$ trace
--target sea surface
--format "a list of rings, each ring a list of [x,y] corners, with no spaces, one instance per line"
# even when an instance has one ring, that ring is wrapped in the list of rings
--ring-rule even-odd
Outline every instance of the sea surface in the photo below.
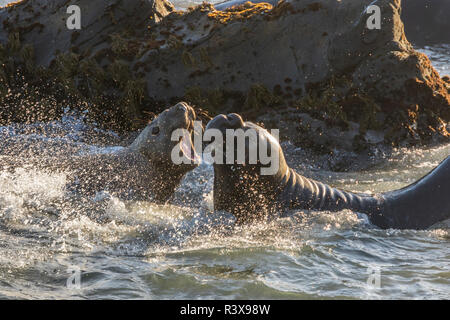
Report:
[[[235,225],[233,217],[225,212],[212,213],[212,167],[203,165],[187,175],[174,196],[172,203],[162,206],[147,202],[122,201],[104,191],[93,197],[72,197],[64,187],[69,173],[41,171],[32,166],[12,167],[0,169],[0,299],[307,299],[450,299],[450,237],[448,223],[423,231],[381,230],[370,224],[365,216],[348,210],[336,213],[298,211],[285,218],[249,226]],[[52,156],[62,159],[75,153],[111,152],[124,143],[116,133],[103,130],[85,121],[84,115],[67,110],[61,121],[0,127],[0,162],[11,158],[20,161]],[[450,154],[450,144],[426,149],[399,149],[389,156],[379,156],[382,160],[369,170],[354,172],[334,172],[321,170],[311,159],[288,156],[288,161],[305,175],[353,191],[379,192],[402,187],[413,182],[431,170]],[[441,75],[449,74],[450,52],[448,44],[418,49],[427,54]]]

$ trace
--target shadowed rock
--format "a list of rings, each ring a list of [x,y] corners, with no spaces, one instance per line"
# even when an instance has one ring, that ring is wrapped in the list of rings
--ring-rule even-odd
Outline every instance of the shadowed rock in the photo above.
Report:
[[[421,45],[425,45],[446,43],[450,43],[450,1],[446,0],[408,0],[404,2],[402,12],[402,20],[404,21],[405,25],[406,34],[409,40],[415,44]]]
[[[0,21],[5,27],[0,33],[0,42],[14,42],[17,34],[18,45],[31,44],[35,49],[35,64],[49,68],[69,87],[85,96],[94,97],[114,92],[119,94],[122,108],[128,110],[127,118],[136,118],[144,108],[183,98],[215,113],[232,111],[261,113],[261,109],[285,106],[294,106],[324,121],[331,121],[333,125],[350,121],[359,123],[362,137],[369,128],[388,130],[385,140],[389,142],[410,136],[417,140],[436,134],[448,139],[446,125],[450,118],[449,84],[442,80],[426,56],[414,50],[406,38],[400,14],[401,0],[325,1],[321,0],[282,1],[275,5],[263,2],[255,4],[235,1],[214,6],[206,4],[181,12],[173,10],[172,5],[164,0],[144,1],[78,1],[82,14],[82,29],[78,31],[66,30],[66,2],[61,0],[48,5],[43,1],[27,1],[0,11]],[[368,30],[366,9],[371,3],[381,7],[381,30]]]

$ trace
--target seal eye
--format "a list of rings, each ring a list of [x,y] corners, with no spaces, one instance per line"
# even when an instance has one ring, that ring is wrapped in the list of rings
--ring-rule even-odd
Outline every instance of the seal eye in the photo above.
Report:
[[[155,135],[159,134],[160,130],[160,128],[158,127],[153,127],[152,130],[152,134]]]

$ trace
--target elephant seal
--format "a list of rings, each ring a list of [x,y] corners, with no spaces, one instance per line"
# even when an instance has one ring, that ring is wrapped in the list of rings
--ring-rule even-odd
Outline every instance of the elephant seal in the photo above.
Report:
[[[87,155],[83,155],[73,159],[69,163],[70,167],[75,169],[70,174],[73,186],[84,194],[92,194],[99,191],[106,190],[122,198],[127,198],[149,200],[156,203],[165,203],[174,192],[184,175],[196,167],[195,154],[191,135],[184,136],[180,141],[172,141],[172,133],[178,129],[186,129],[192,135],[193,131],[193,126],[196,116],[194,110],[187,103],[181,102],[161,113],[139,134],[131,145],[112,153]],[[174,164],[171,158],[172,151],[178,146],[181,154],[189,160],[181,164]]]
[[[250,1],[246,0],[228,0],[218,3],[214,4],[214,8],[217,10],[222,11],[229,9],[234,6],[238,6]],[[254,0],[249,2],[253,3],[252,4],[265,3],[272,4],[270,5],[275,6],[278,2],[278,0]]]
[[[182,101],[159,114],[151,123],[147,125],[135,140],[127,147],[117,147],[102,149],[98,152],[56,157],[46,156],[41,156],[31,159],[11,159],[16,163],[7,163],[4,157],[0,158],[0,167],[6,167],[10,170],[19,167],[32,168],[53,173],[62,172],[66,174],[66,189],[76,195],[96,196],[97,192],[105,191],[122,199],[147,200],[158,203],[165,203],[174,192],[185,174],[197,166],[194,160],[195,152],[193,146],[191,134],[193,133],[193,125],[196,115],[192,107]],[[190,160],[189,163],[177,165],[172,162],[171,155],[175,147],[178,147],[181,158],[185,157]],[[186,129],[186,135],[177,141],[172,141],[172,132],[177,129]]]
[[[444,220],[450,217],[450,157],[446,158],[438,167],[418,181],[402,189],[374,195],[358,194],[337,189],[316,181],[303,177],[287,166],[282,149],[277,140],[272,138],[269,132],[257,125],[250,122],[244,122],[239,114],[218,115],[208,123],[206,130],[217,129],[225,136],[227,129],[241,129],[245,132],[250,129],[255,130],[262,140],[268,142],[274,152],[278,152],[279,167],[274,175],[262,175],[260,170],[262,166],[259,161],[255,164],[239,164],[235,162],[231,164],[214,164],[214,209],[227,211],[235,215],[238,222],[245,222],[294,209],[339,211],[345,209],[367,214],[371,222],[380,228],[413,229],[424,229]],[[248,144],[246,144],[246,160],[248,157]]]

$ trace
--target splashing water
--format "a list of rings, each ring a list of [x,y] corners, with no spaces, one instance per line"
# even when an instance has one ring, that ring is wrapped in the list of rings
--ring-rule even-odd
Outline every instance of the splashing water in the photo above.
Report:
[[[158,205],[143,201],[123,201],[104,191],[92,197],[81,197],[66,191],[66,184],[70,173],[42,170],[28,163],[46,155],[62,159],[72,154],[107,153],[121,148],[120,137],[113,132],[104,131],[86,123],[82,115],[76,115],[67,110],[61,121],[0,127],[0,298],[67,298],[228,299],[377,298],[450,299],[450,293],[450,245],[449,227],[444,224],[425,231],[399,230],[380,230],[369,224],[366,217],[346,210],[338,213],[320,212],[293,212],[286,217],[247,226],[235,225],[233,216],[224,212],[213,213],[212,194],[212,167],[203,165],[188,174],[173,197],[172,204]],[[450,145],[428,149],[400,149],[373,168],[367,171],[339,173],[314,169],[314,164],[294,163],[307,176],[351,190],[377,192],[398,188],[413,182],[428,172],[450,153]],[[448,45],[418,49],[429,55],[441,75],[448,74],[450,57]],[[81,270],[81,289],[71,289],[66,286],[73,266]],[[375,288],[368,285],[369,268],[380,269],[381,288]],[[179,2],[180,7],[188,7],[185,3]],[[9,2],[0,0],[0,6]]]
[[[248,226],[235,225],[233,216],[224,212],[212,213],[212,168],[205,164],[188,174],[176,192],[170,205],[157,205],[143,201],[123,201],[103,191],[92,197],[83,197],[69,193],[65,187],[69,173],[45,171],[32,166],[4,166],[0,171],[0,298],[203,298],[375,298],[449,298],[450,274],[447,269],[450,257],[448,225],[424,231],[379,230],[368,223],[366,217],[349,211],[335,213],[321,212],[293,212],[287,217]],[[82,116],[75,116],[68,111],[63,120],[50,123],[1,127],[2,149],[3,156],[18,160],[25,154],[27,159],[38,159],[50,151],[53,156],[64,158],[75,152],[109,152],[117,147],[117,135],[92,128],[84,122]],[[450,153],[450,144],[428,150],[413,150],[401,149],[371,170],[345,173],[304,170],[304,174],[354,191],[381,191],[399,187],[412,182],[429,171]],[[367,284],[369,266],[381,269],[381,288],[373,290]],[[67,281],[74,266],[81,271],[81,290],[67,288]],[[102,145],[92,144],[101,135]],[[30,140],[28,149],[22,147]]]
[[[422,48],[416,48],[420,51],[428,56],[432,61],[434,66],[441,76],[446,76],[444,75],[450,76],[450,65],[448,61],[448,57],[450,52],[450,44],[440,44],[442,45],[426,46]]]

